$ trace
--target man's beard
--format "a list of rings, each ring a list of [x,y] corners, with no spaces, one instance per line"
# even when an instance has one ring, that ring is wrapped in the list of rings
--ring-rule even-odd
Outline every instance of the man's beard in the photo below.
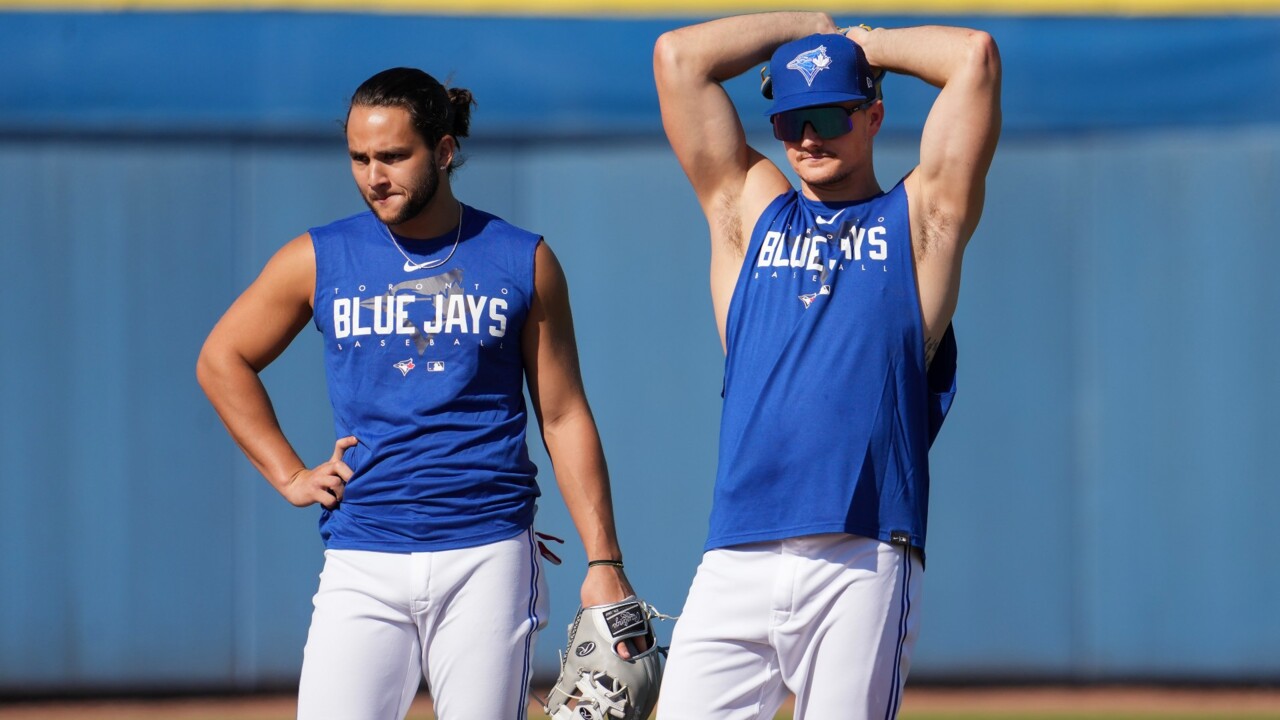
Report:
[[[366,204],[383,223],[389,226],[397,225],[411,220],[421,213],[434,197],[439,187],[439,172],[434,164],[429,164],[429,172],[418,185],[405,188],[404,196],[405,200],[400,210],[393,216],[388,218],[382,217],[367,196],[364,197]]]

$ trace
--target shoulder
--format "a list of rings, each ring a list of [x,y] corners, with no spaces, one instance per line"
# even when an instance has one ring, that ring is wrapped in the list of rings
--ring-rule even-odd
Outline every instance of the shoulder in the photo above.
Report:
[[[754,211],[749,220],[750,237],[773,224],[779,215],[785,214],[792,208],[800,204],[800,192],[794,188],[788,187],[785,191],[765,199],[761,198],[762,204],[759,209]]]
[[[783,191],[770,197],[758,214],[756,219],[758,223],[761,218],[769,217],[789,207],[800,204],[801,200],[801,194],[795,187],[788,187]]]
[[[324,225],[313,227],[308,231],[314,234],[316,231],[327,232],[340,232],[344,230],[358,229],[368,226],[373,218],[373,212],[366,210],[328,223]]]
[[[311,237],[311,241],[317,245],[323,245],[329,241],[349,236],[354,233],[368,230],[374,220],[373,212],[367,210],[323,225],[310,228],[307,234]]]
[[[708,220],[714,231],[718,229],[727,241],[726,245],[736,250],[739,255],[746,253],[752,234],[763,218],[774,213],[783,198],[794,198],[797,194],[796,188],[791,184],[776,165],[753,148],[747,147],[751,159],[745,176],[741,185],[721,194],[719,205],[707,209]]]
[[[310,303],[316,275],[316,258],[311,233],[306,232],[290,240],[276,251],[246,292],[273,298],[273,302],[280,305]]]
[[[917,174],[914,170],[898,180],[896,184],[880,196],[880,202],[893,205],[900,205],[905,209],[910,209],[917,199],[919,191],[914,179]]]
[[[310,230],[292,239],[283,245],[270,262],[278,265],[282,265],[284,269],[294,272],[302,271],[313,274],[315,266],[314,236]]]
[[[542,240],[542,236],[536,233],[517,226],[494,214],[466,205],[466,212],[471,218],[465,221],[469,226],[473,222],[477,236],[482,233],[489,239],[501,240],[516,246],[526,246],[530,248],[536,245]]]

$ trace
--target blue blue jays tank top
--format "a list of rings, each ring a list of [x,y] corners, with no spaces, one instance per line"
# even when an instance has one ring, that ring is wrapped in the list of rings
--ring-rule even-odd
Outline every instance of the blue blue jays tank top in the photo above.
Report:
[[[794,189],[772,201],[756,223],[730,306],[726,329],[726,368],[718,466],[707,549],[821,533],[844,532],[924,548],[929,484],[928,452],[955,393],[955,340],[949,327],[927,373],[922,323],[915,277],[906,191],[901,182],[890,191],[859,202],[827,204],[809,200]]]
[[[323,336],[325,366],[337,437],[353,435],[360,441],[343,455],[353,472],[338,509],[323,512],[319,526],[326,548],[407,552],[451,549],[480,545],[512,537],[531,526],[537,495],[536,470],[527,453],[521,336],[533,293],[535,250],[541,238],[474,208],[465,206],[460,237],[454,229],[434,240],[395,239],[416,264],[447,257],[458,236],[457,248],[447,262],[428,269],[414,269],[393,243],[387,228],[368,211],[310,231],[316,258],[314,323]]]

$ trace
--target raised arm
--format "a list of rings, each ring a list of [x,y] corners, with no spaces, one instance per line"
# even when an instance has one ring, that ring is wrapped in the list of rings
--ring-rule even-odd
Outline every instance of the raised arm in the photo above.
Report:
[[[793,39],[817,32],[833,32],[835,27],[829,16],[819,13],[794,13],[788,12],[747,15],[725,18],[674,30],[660,36],[655,46],[654,71],[665,132],[708,217],[719,210],[718,199],[740,193],[750,171],[765,159],[747,145],[741,120],[721,83],[765,63],[776,46]]]
[[[616,535],[608,473],[599,436],[582,384],[566,279],[555,256],[545,242],[538,246],[535,261],[535,294],[521,341],[530,395],[561,493],[590,560],[622,560]],[[619,601],[633,592],[622,570],[608,565],[589,568],[580,593],[583,607]]]
[[[817,32],[834,32],[836,28],[829,15],[821,13],[776,12],[731,17],[673,30],[660,36],[655,46],[654,69],[664,128],[675,153],[693,187],[709,224],[712,244],[711,275],[712,295],[722,339],[729,301],[754,220],[773,198],[789,189],[789,182],[778,168],[746,143],[744,131],[736,110],[721,83],[765,63],[780,44]]]
[[[978,224],[983,205],[985,178],[993,158],[1001,126],[1000,94],[1001,68],[998,50],[993,39],[985,32],[955,27],[927,26],[911,28],[867,30],[853,27],[846,35],[863,46],[870,64],[895,72],[913,75],[941,89],[925,123],[921,139],[920,164],[912,180],[927,203],[957,222],[961,242],[967,241]]]
[[[869,63],[893,72],[912,75],[941,89],[926,120],[921,139],[920,164],[907,180],[928,358],[951,320],[957,302],[962,251],[978,225],[983,208],[986,176],[992,162],[1001,127],[1000,93],[1001,63],[994,39],[984,32],[954,27],[927,26],[910,28],[868,30],[853,27],[845,34],[863,47]]]
[[[232,305],[209,334],[197,361],[197,378],[236,443],[264,477],[293,505],[302,506],[318,503],[331,510],[341,499],[344,484],[352,472],[341,460],[342,451],[356,443],[354,438],[339,439],[331,459],[314,468],[308,468],[285,438],[258,373],[279,356],[310,318],[315,272],[314,252],[309,234],[297,237],[276,253],[252,285]]]

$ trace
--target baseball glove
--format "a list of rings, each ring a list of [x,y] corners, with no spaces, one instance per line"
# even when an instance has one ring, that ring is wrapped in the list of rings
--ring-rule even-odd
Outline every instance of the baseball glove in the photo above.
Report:
[[[646,720],[656,703],[662,673],[661,656],[666,650],[658,646],[650,621],[654,617],[667,618],[642,600],[632,596],[617,603],[581,608],[569,628],[568,649],[562,653],[560,674],[544,705],[545,712],[554,720]],[[616,653],[617,644],[631,641],[630,649],[639,637],[648,640],[647,650],[632,653],[631,659],[625,660]]]

